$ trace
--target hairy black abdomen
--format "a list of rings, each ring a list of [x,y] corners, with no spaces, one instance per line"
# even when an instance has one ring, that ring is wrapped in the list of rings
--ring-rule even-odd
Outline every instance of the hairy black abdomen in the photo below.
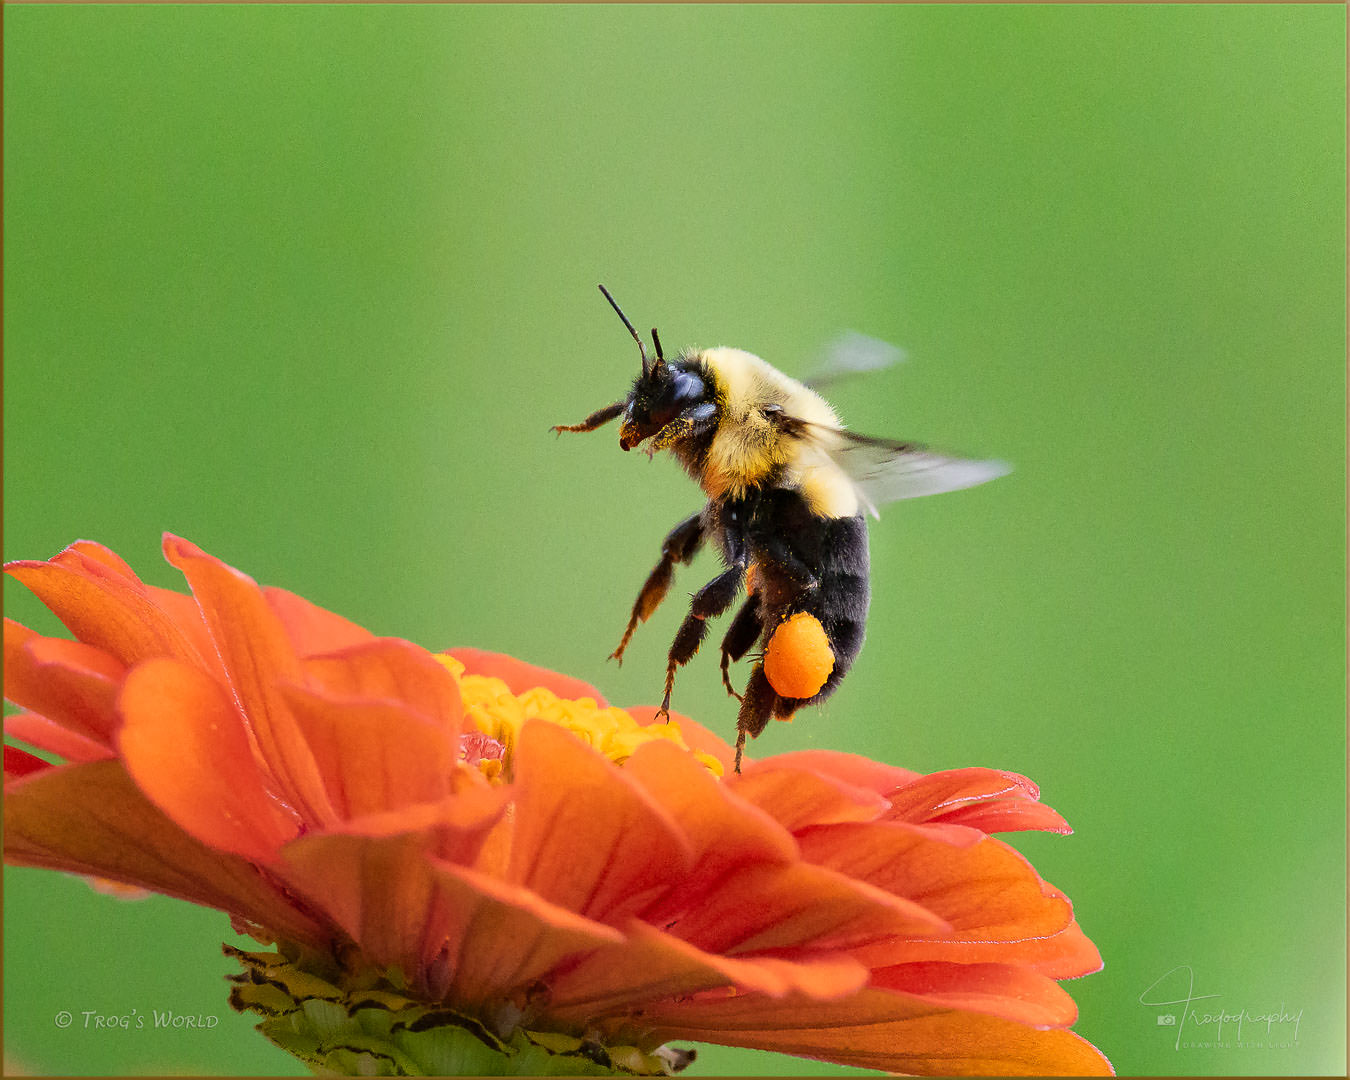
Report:
[[[800,493],[785,489],[769,489],[745,499],[746,534],[761,599],[761,616],[764,628],[764,644],[782,619],[798,612],[808,612],[821,622],[835,654],[835,666],[822,689],[810,699],[793,699],[792,707],[822,701],[833,692],[862,648],[870,596],[867,526],[862,515],[838,518],[820,517],[812,513]]]

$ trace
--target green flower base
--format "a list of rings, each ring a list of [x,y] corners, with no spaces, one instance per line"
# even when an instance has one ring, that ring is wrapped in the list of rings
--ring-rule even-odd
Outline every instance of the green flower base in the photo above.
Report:
[[[225,945],[226,954],[239,960],[246,971],[231,977],[230,1005],[238,1011],[251,1011],[265,1017],[257,1028],[276,1045],[298,1057],[319,1075],[370,1076],[673,1075],[692,1061],[695,1052],[662,1047],[648,1053],[634,1046],[610,1046],[572,1035],[515,1028],[508,1036],[498,1036],[479,1019],[436,1005],[428,1005],[405,996],[385,979],[381,986],[346,989],[299,966],[279,952],[247,952]]]

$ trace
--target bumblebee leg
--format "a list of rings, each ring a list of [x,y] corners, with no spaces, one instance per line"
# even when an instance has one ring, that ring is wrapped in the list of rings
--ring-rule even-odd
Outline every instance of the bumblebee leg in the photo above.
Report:
[[[742,586],[745,572],[742,565],[734,565],[704,586],[692,599],[689,613],[680,627],[669,652],[664,695],[660,713],[668,719],[670,702],[676,671],[695,655],[707,631],[707,620],[722,614],[732,605]]]
[[[586,432],[594,430],[618,416],[624,409],[627,401],[619,401],[594,412],[579,424],[575,425],[556,425],[549,429],[558,434],[565,432]]]
[[[702,544],[704,535],[701,510],[677,525],[663,540],[660,560],[647,579],[639,593],[620,643],[610,658],[622,662],[622,656],[639,622],[645,622],[655,611],[665,596],[671,583],[674,567],[678,563],[688,563]]]
[[[779,697],[769,682],[761,662],[756,664],[747,683],[737,720],[738,736],[736,748],[735,771],[739,774],[744,745],[748,737],[755,737],[762,732],[775,709]]]
[[[741,694],[737,693],[731,685],[729,674],[729,664],[740,660],[755,642],[763,629],[760,618],[758,596],[752,593],[739,610],[721,643],[721,671],[723,684],[729,694],[739,700],[744,700]]]

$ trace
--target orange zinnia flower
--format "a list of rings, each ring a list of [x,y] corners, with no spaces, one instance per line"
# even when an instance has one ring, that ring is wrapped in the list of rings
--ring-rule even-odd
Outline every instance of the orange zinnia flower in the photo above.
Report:
[[[677,1038],[756,1048],[905,1073],[1109,1073],[1105,1057],[1069,1030],[1077,1010],[1056,981],[1098,970],[1101,958],[1076,924],[1069,901],[992,832],[1069,829],[1023,776],[981,768],[922,775],[838,752],[785,753],[729,774],[731,747],[687,719],[655,724],[655,709],[612,709],[590,685],[506,657],[468,649],[435,655],[406,641],[379,637],[286,591],[267,588],[172,535],[164,554],[188,579],[191,597],[146,585],[108,548],[80,541],[47,562],[15,562],[6,568],[57,614],[76,640],[52,639],[5,621],[5,695],[25,711],[6,719],[7,734],[65,762],[61,765],[6,745],[5,857],[11,863],[70,871],[219,908],[272,952],[231,951],[244,965],[231,1001],[264,1014],[263,1032],[308,1062],[336,1072],[672,1072],[689,1058],[664,1046]]]

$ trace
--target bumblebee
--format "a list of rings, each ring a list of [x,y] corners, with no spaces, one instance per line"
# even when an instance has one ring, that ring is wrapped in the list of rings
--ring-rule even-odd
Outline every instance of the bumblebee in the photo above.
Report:
[[[707,633],[709,620],[725,613],[746,593],[720,644],[722,681],[729,694],[739,700],[736,772],[748,737],[757,737],[771,718],[788,719],[801,707],[822,702],[835,691],[861,650],[870,598],[868,540],[865,516],[887,501],[956,490],[989,481],[1009,471],[1002,462],[965,460],[935,453],[915,443],[866,437],[844,430],[831,406],[808,385],[788,377],[757,356],[736,348],[687,349],[666,360],[656,328],[650,331],[656,359],[603,284],[599,288],[639,346],[641,369],[626,397],[592,413],[579,424],[554,426],[554,432],[589,432],[621,416],[619,444],[625,452],[645,444],[648,455],[668,449],[708,496],[706,506],[674,527],[662,542],[660,559],[641,588],[613,658],[620,662],[638,624],[651,617],[667,593],[677,564],[688,564],[707,541],[716,544],[726,569],[696,592],[669,651],[660,716],[668,716],[676,672],[696,654]],[[732,687],[729,665],[742,659],[757,643],[760,649],[743,693]]]

